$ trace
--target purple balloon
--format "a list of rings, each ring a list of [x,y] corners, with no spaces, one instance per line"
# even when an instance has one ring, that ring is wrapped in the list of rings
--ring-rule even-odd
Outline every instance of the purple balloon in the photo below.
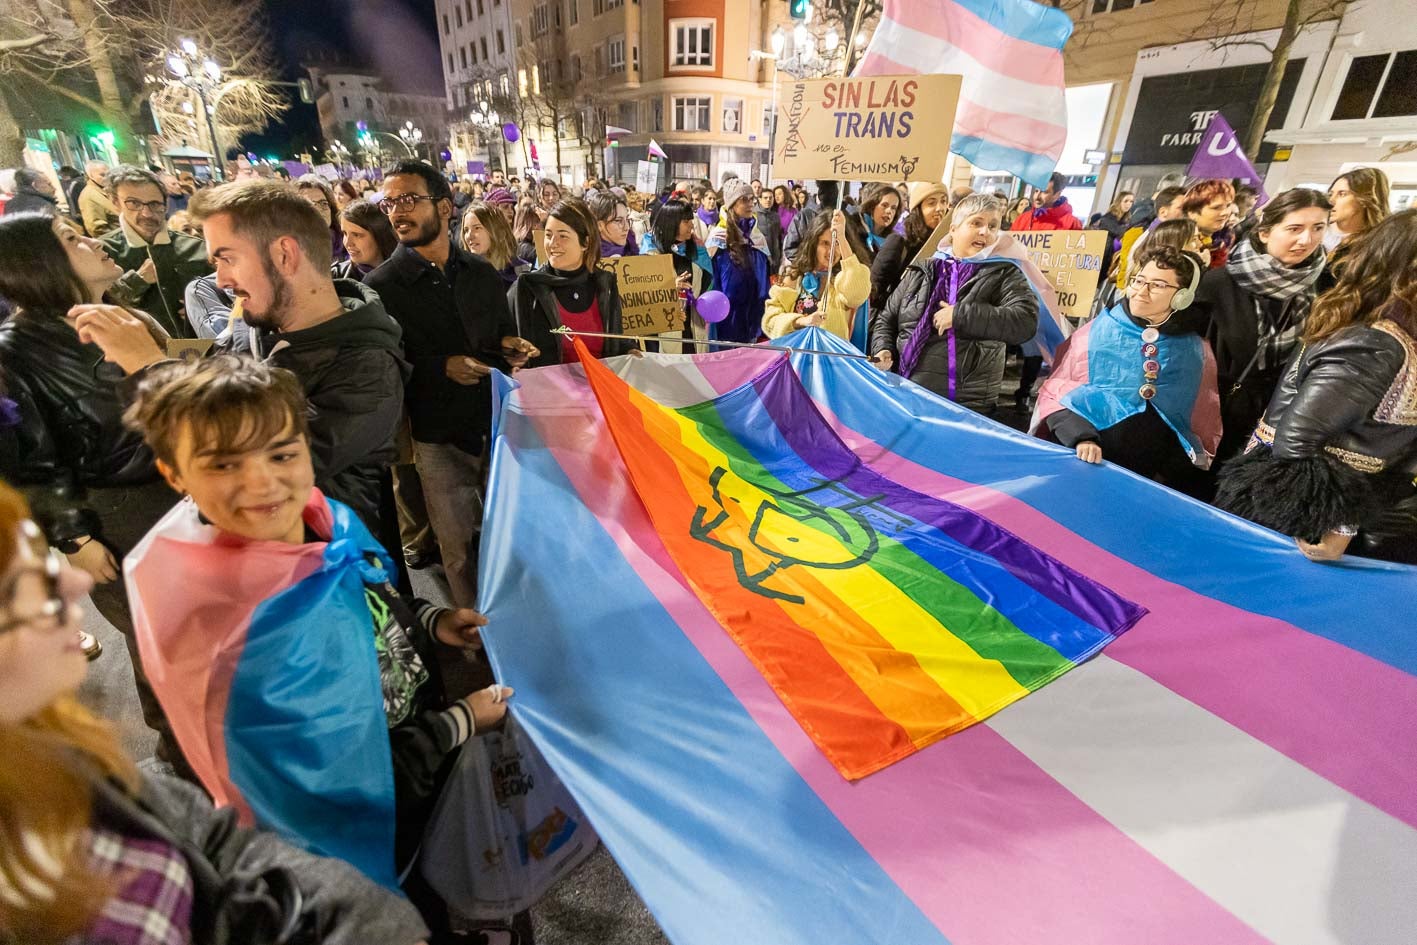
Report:
[[[720,323],[728,317],[730,308],[730,301],[724,293],[715,289],[698,296],[696,306],[698,313],[706,323]]]
[[[515,124],[509,122],[502,125],[502,130],[505,140],[509,142],[515,142],[519,140],[520,136],[519,130]]]

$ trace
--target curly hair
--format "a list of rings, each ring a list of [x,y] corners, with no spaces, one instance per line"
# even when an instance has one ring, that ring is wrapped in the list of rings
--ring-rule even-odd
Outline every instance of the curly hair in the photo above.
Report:
[[[1235,196],[1234,186],[1228,181],[1220,179],[1210,179],[1197,182],[1185,191],[1185,197],[1182,207],[1183,213],[1188,214],[1196,213],[1203,209],[1213,200],[1222,196],[1228,201],[1233,203]],[[1157,206],[1163,205],[1158,202]]]
[[[1417,209],[1409,209],[1389,216],[1372,229],[1354,239],[1353,247],[1334,287],[1320,296],[1315,302],[1306,323],[1304,337],[1306,343],[1312,344],[1355,324],[1370,324],[1381,319],[1396,321],[1410,336],[1417,337]]]

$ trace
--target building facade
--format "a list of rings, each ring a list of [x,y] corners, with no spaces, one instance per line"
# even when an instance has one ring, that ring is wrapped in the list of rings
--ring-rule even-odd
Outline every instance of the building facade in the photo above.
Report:
[[[437,162],[439,151],[445,147],[448,137],[447,110],[442,96],[390,90],[385,87],[385,79],[376,73],[360,70],[306,66],[316,94],[316,106],[322,133],[327,149],[336,141],[349,149],[355,160],[379,161],[375,154],[381,154],[384,158],[406,156],[411,149],[421,157]],[[421,133],[421,143],[405,145],[400,133],[409,123]],[[366,133],[378,149],[359,147],[360,136]]]

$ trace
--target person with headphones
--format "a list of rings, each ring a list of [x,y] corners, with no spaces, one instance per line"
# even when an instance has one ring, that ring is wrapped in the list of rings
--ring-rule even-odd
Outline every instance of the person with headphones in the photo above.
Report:
[[[1074,449],[1079,459],[1095,464],[1104,459],[1200,499],[1208,499],[1212,486],[1208,471],[1221,431],[1215,360],[1196,320],[1179,317],[1194,300],[1204,266],[1199,256],[1161,245],[1142,254],[1127,285],[1126,298],[1075,332],[1055,355],[1055,368],[1041,390],[1031,425],[1032,433]]]

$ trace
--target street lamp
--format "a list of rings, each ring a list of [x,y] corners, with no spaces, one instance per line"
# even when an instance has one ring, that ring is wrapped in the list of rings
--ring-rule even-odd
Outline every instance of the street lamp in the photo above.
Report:
[[[408,119],[405,123],[404,127],[400,128],[398,134],[410,151],[410,156],[418,157],[417,148],[421,144],[423,137],[423,133],[420,129],[415,127],[412,121]]]
[[[775,136],[777,124],[779,77],[778,65],[785,42],[783,32],[780,27],[771,36],[770,43],[773,49],[771,53],[760,50],[750,51],[750,59],[758,59],[771,61],[773,66],[772,93],[769,129],[769,154],[765,174],[767,186],[771,187],[773,162],[775,151]]]
[[[221,68],[213,59],[202,56],[196,43],[190,39],[182,39],[179,44],[180,51],[169,54],[166,58],[168,69],[179,83],[193,90],[199,98],[209,131],[213,155],[213,172],[217,180],[224,179],[223,156],[221,152],[214,119],[215,104],[209,102],[209,95],[220,87]]]

